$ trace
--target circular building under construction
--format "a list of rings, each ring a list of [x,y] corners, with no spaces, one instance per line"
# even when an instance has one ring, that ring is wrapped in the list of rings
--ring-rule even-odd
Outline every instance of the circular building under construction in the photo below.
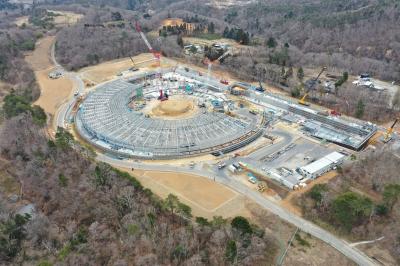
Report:
[[[225,93],[227,86],[210,77],[205,77],[194,71],[178,67],[174,69],[163,69],[161,73],[143,73],[129,79],[118,79],[100,85],[84,99],[76,116],[76,128],[81,136],[96,147],[120,156],[147,159],[169,159],[193,156],[209,153],[216,155],[232,151],[250,143],[261,135],[263,131],[264,117],[251,115],[246,112],[233,112],[234,104],[227,99]]]

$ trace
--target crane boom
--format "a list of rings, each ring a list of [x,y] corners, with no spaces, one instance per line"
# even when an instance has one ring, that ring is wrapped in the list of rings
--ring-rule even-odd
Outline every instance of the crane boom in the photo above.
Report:
[[[394,122],[390,128],[389,127],[385,135],[384,140],[385,143],[389,141],[391,139],[394,128],[397,123],[399,119],[400,118],[396,118]]]
[[[323,67],[319,73],[315,80],[317,81],[321,75],[327,68],[328,67]]]
[[[149,50],[153,55],[155,59],[159,61],[160,59],[160,53],[154,50],[148,40],[144,33],[143,33],[141,28],[138,22],[139,21],[136,21],[135,26],[136,31],[139,33],[142,39],[145,43]]]
[[[261,79],[257,73],[257,77],[259,84],[259,89],[257,90],[261,91],[264,91],[264,89],[261,82]],[[250,48],[248,48],[248,51],[251,59],[253,63],[254,69],[256,66],[256,61],[254,59],[250,50]]]
[[[229,49],[219,57],[215,60],[218,61],[219,61],[226,57],[226,56],[230,54],[230,50]]]

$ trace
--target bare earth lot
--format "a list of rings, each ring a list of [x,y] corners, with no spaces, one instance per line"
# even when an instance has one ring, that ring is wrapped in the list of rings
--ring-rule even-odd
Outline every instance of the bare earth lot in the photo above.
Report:
[[[79,71],[83,78],[87,79],[95,83],[101,83],[116,77],[115,76],[119,73],[128,69],[132,66],[132,61],[128,58],[123,58],[102,63],[97,65],[84,68]],[[139,62],[150,60],[153,58],[153,54],[147,53],[132,57],[136,66],[141,68],[144,65],[150,64],[148,63],[143,64]]]
[[[31,66],[35,73],[36,78],[41,90],[41,94],[38,100],[34,104],[42,107],[45,111],[53,116],[60,105],[71,93],[73,85],[69,78],[63,77],[56,79],[49,79],[48,74],[55,69],[50,59],[50,52],[52,44],[55,38],[54,36],[49,36],[38,41],[36,45],[36,49],[25,57],[25,59]]]
[[[202,216],[210,218],[215,215],[222,215],[226,217],[233,216],[238,213],[243,213],[243,210],[237,205],[240,201],[241,196],[234,191],[209,179],[199,176],[189,174],[155,171],[147,171],[135,170],[133,173],[145,187],[147,187],[154,191],[158,195],[163,198],[167,197],[171,193],[177,195],[181,201],[192,207],[193,215],[196,216]],[[232,204],[239,207],[232,209]]]
[[[53,21],[56,26],[60,26],[69,25],[77,23],[77,21],[83,17],[83,16],[84,15],[66,11],[63,11],[47,10],[56,14],[58,15],[54,17],[54,21]],[[17,18],[14,22],[18,27],[20,27],[24,24],[28,25],[29,24],[29,17],[27,16],[22,16]]]

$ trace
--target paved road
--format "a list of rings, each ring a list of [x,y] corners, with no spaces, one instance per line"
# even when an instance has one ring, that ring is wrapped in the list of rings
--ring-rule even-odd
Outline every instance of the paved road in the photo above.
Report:
[[[62,73],[66,77],[70,79],[73,83],[73,88],[74,88],[73,92],[78,92],[79,94],[83,94],[85,88],[84,83],[79,74],[73,72],[69,72],[64,69],[57,61],[55,55],[55,44],[53,43],[51,50],[51,59],[56,69]],[[55,127],[65,127],[66,125],[65,123],[67,120],[71,110],[75,103],[76,99],[71,94],[67,100],[61,105],[55,115],[55,119],[54,123]]]
[[[217,170],[216,165],[206,172],[200,165],[192,169],[189,167],[180,167],[165,165],[146,164],[138,162],[133,162],[125,160],[120,160],[111,158],[102,154],[98,154],[97,160],[105,162],[115,166],[147,170],[166,171],[194,174],[206,177],[212,179],[215,177],[215,181],[220,183],[246,196],[264,208],[297,227],[332,246],[347,257],[356,263],[363,266],[372,265],[376,265],[374,261],[357,249],[353,247],[347,242],[335,236],[327,231],[308,221],[296,215],[281,207],[275,202],[263,196],[258,192],[248,187],[228,174],[226,170]]]
[[[257,203],[264,208],[304,231],[325,242],[333,247],[350,259],[360,265],[376,265],[374,261],[357,249],[350,246],[350,244],[342,240],[325,230],[279,206],[276,202],[263,196],[257,191],[253,190],[231,176],[224,170],[218,170],[216,166],[211,167],[209,170],[205,170],[201,167],[197,166],[192,169],[188,166],[184,167],[180,167],[163,164],[158,165],[154,164],[148,164],[123,160],[119,160],[102,154],[98,154],[97,160],[105,162],[115,166],[123,167],[128,169],[133,167],[137,169],[165,171],[188,173],[194,174],[211,178],[224,185],[229,187],[238,192],[246,196]],[[273,145],[262,149],[254,153],[257,158],[266,154],[276,151],[285,146],[292,141],[292,136],[282,131],[276,131],[272,133],[282,136],[284,140]],[[64,104],[60,108],[56,116],[56,125],[62,127],[66,127],[64,122],[68,118],[73,105],[76,99],[72,97]],[[75,88],[82,93],[84,89],[83,83],[78,74],[71,72],[66,72],[56,61],[54,54],[54,50],[52,50],[52,57],[54,64],[66,74],[70,78],[74,81]],[[248,156],[248,158],[241,158],[240,160],[246,162],[255,159]],[[236,157],[227,161],[231,163],[238,160]]]
[[[276,129],[272,131],[268,132],[268,134],[281,137],[283,139],[280,141],[275,143],[275,144],[264,147],[257,150],[249,155],[249,158],[255,160],[259,160],[263,157],[267,155],[271,154],[290,144],[293,140],[293,135],[286,132],[285,131]]]

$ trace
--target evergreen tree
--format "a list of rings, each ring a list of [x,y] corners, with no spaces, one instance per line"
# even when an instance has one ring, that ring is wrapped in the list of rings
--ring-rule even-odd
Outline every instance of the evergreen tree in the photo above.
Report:
[[[364,113],[365,105],[361,99],[360,99],[357,104],[355,116],[358,118],[361,118],[362,117]]]
[[[268,49],[269,48],[274,48],[278,45],[277,44],[276,40],[272,37],[270,37],[267,42]]]
[[[301,66],[297,71],[297,77],[299,80],[303,80],[304,76],[304,72]]]
[[[226,26],[223,32],[223,36],[224,38],[228,38],[229,32],[229,28],[227,27]]]
[[[212,34],[215,32],[215,26],[213,22],[211,22],[208,26],[208,32]]]
[[[182,49],[184,45],[182,36],[180,35],[178,35],[177,38],[177,43]]]

